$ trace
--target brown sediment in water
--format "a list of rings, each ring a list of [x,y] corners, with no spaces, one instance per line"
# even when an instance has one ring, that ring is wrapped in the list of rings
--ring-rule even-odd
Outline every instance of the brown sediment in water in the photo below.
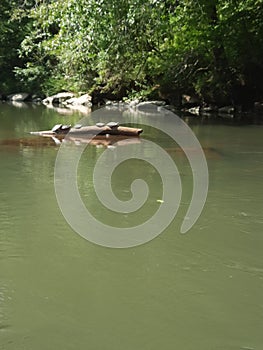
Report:
[[[52,138],[44,138],[38,137],[40,138],[21,138],[9,139],[5,139],[0,141],[0,146],[15,147],[24,146],[35,147],[54,146],[55,144]]]
[[[59,142],[63,142],[75,144],[90,144],[96,146],[102,146],[106,147],[111,145],[115,145],[117,146],[140,143],[141,139],[138,137],[128,137],[117,135],[111,135],[108,137],[102,136],[98,136],[91,138],[90,137],[72,136],[68,134],[65,139],[65,135],[56,135],[57,144],[53,137],[43,137],[43,136],[23,138],[9,139],[5,139],[0,141],[0,146],[4,146],[9,148],[18,147],[35,147],[33,148],[50,147],[59,146]],[[214,148],[209,147],[202,148],[206,158],[211,159],[222,159],[222,154]],[[172,148],[165,148],[166,152],[170,154],[184,155],[185,151],[179,147],[174,147]],[[188,149],[190,152],[198,154],[201,151],[198,149]]]
[[[61,145],[59,144],[63,142],[70,144],[90,144],[96,146],[104,146],[106,147],[110,145],[125,145],[139,143],[142,141],[137,137],[131,137],[127,138],[127,137],[119,135],[106,137],[104,136],[97,136],[92,138],[88,137],[80,136],[70,136],[68,135],[65,139],[65,135],[57,135],[54,137],[43,137],[43,136],[23,138],[5,139],[0,141],[0,147],[14,148],[21,147],[32,147],[36,148],[47,147],[52,146],[52,147]]]
[[[98,135],[95,137],[91,138],[90,135],[86,137],[80,135],[68,134],[66,135],[56,135],[55,137],[47,136],[37,136],[24,138],[6,139],[0,141],[0,147],[4,146],[9,148],[22,147],[35,147],[33,148],[50,147],[59,146],[59,143],[65,142],[69,144],[90,144],[96,146],[102,146],[106,147],[112,145],[116,145],[116,146],[140,143],[141,139],[138,137],[128,137],[120,135],[110,135],[107,137],[104,135]],[[222,154],[213,147],[204,147],[202,149],[207,159],[222,159]],[[165,151],[170,154],[184,155],[185,151],[179,147],[173,147],[171,148],[165,148]],[[194,149],[187,149],[194,154],[198,154],[201,150],[192,148]]]

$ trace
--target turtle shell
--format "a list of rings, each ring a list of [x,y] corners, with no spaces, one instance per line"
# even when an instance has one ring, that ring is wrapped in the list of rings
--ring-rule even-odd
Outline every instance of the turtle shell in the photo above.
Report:
[[[81,124],[77,124],[73,127],[76,129],[78,129],[82,128],[82,125]]]
[[[51,131],[56,132],[62,128],[63,124],[56,124],[51,130]]]
[[[71,128],[71,125],[62,125],[61,128],[61,130],[67,130]]]
[[[111,128],[115,128],[119,126],[119,124],[120,123],[116,122],[110,121],[112,122],[107,123],[107,127],[108,126]]]
[[[102,127],[106,125],[102,122],[100,122],[96,123],[97,128],[98,127]]]

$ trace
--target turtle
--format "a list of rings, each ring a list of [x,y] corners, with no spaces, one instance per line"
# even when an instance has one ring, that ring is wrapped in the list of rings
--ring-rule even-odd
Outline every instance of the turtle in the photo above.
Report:
[[[71,127],[71,125],[62,125],[61,130],[65,131],[66,130],[70,129]]]
[[[54,126],[51,130],[53,132],[54,132],[58,134],[63,133],[63,134],[69,131],[71,127],[71,125],[68,125],[58,124]]]
[[[76,129],[78,129],[82,128],[82,125],[81,124],[77,124],[73,127]]]
[[[120,125],[118,124],[120,123],[116,122],[110,121],[112,122],[108,122],[107,125],[108,126],[111,128],[116,128]]]
[[[60,129],[61,131],[61,129],[63,125],[64,124],[57,124],[50,130],[53,132],[58,132]]]
[[[95,126],[99,127],[103,127],[106,125],[102,122],[99,122],[95,124],[97,125]]]

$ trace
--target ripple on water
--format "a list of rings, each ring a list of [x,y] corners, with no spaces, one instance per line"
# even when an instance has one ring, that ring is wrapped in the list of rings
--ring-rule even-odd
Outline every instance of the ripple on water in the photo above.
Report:
[[[10,208],[6,202],[7,201],[0,201],[0,223],[1,221],[0,230],[0,258],[2,261],[11,258],[11,259],[16,258],[22,257],[24,254],[23,250],[23,246],[21,243],[20,226],[19,222],[20,218],[16,215],[15,210]]]
[[[1,285],[0,286],[0,332],[3,332],[10,328],[10,326],[8,323],[6,309],[6,304],[10,297],[8,297],[8,290],[7,285],[3,284]]]

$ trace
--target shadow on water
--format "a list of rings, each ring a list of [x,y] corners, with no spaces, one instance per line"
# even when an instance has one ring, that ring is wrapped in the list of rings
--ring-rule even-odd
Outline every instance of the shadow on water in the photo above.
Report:
[[[30,138],[25,138],[5,139],[0,141],[0,146],[4,147],[6,151],[9,149],[10,151],[17,148],[24,147],[40,148],[45,147],[58,147],[63,143],[63,139],[55,137],[37,137],[33,138],[29,137]],[[73,145],[84,144],[86,143],[93,146],[100,147],[110,147],[125,146],[138,143],[137,144],[141,142],[140,138],[136,138],[114,137],[109,138],[101,137],[97,137],[91,140],[83,138],[68,138],[66,142]],[[208,159],[220,159],[224,154],[215,148],[211,147],[203,147],[203,151]],[[183,155],[185,151],[178,147],[164,148],[171,155]],[[195,152],[195,150],[192,151]]]
[[[36,148],[45,147],[52,147],[61,145],[63,143],[71,144],[73,145],[88,144],[99,147],[118,146],[123,146],[133,144],[137,144],[141,142],[140,138],[136,137],[131,137],[128,139],[125,137],[120,136],[104,137],[94,137],[93,139],[82,137],[69,137],[65,140],[58,136],[54,137],[41,137],[23,138],[5,139],[0,141],[0,146],[6,146],[7,148],[26,147],[32,147]]]

